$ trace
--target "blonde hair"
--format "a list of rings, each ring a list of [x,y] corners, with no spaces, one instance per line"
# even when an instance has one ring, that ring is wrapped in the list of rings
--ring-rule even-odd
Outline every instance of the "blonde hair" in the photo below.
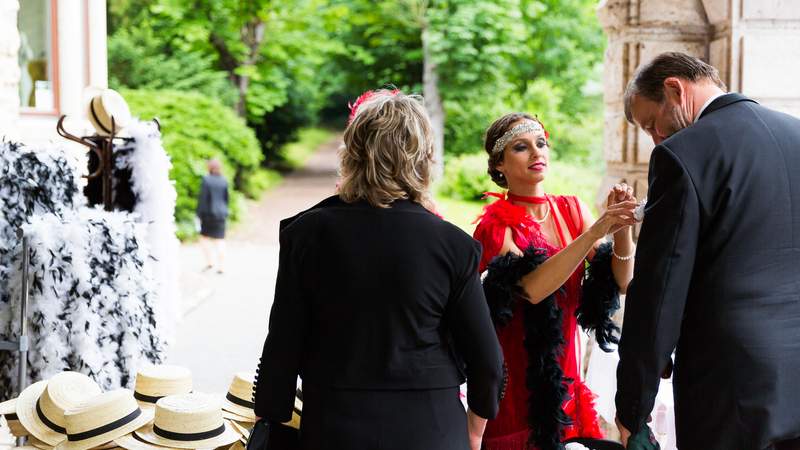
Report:
[[[425,110],[420,96],[403,94],[386,90],[377,90],[357,107],[353,119],[344,132],[344,145],[340,151],[340,173],[339,196],[346,202],[365,200],[376,207],[387,207],[395,200],[408,199],[427,206],[431,204],[429,190],[433,152],[433,132],[430,120]]]

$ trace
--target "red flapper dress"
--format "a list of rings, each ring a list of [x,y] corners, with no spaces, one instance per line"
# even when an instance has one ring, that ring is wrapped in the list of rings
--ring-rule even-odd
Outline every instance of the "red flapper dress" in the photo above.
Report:
[[[527,444],[530,428],[528,413],[529,396],[535,402],[536,393],[530,393],[526,383],[526,372],[529,356],[524,345],[525,330],[521,302],[516,303],[512,320],[496,330],[503,351],[508,373],[508,378],[505,396],[501,402],[498,417],[488,422],[484,435],[483,448],[487,450],[527,450],[534,449]],[[514,241],[517,247],[523,250],[531,246],[546,249],[548,258],[563,248],[565,233],[569,233],[573,240],[582,232],[583,220],[577,198],[572,196],[546,196],[551,212],[558,210],[568,230],[563,230],[558,220],[554,220],[563,246],[554,248],[545,238],[538,223],[528,214],[525,208],[513,204],[500,194],[489,194],[500,198],[485,208],[473,237],[483,244],[483,254],[480,266],[481,273],[502,248],[506,228],[511,228]],[[557,305],[562,310],[564,339],[565,343],[559,362],[565,378],[573,380],[568,385],[568,398],[563,405],[564,412],[572,419],[572,425],[565,426],[562,440],[573,437],[602,438],[594,405],[594,395],[583,382],[579,371],[581,354],[577,323],[575,312],[581,299],[581,284],[585,267],[581,264],[564,285],[562,291],[556,294]]]

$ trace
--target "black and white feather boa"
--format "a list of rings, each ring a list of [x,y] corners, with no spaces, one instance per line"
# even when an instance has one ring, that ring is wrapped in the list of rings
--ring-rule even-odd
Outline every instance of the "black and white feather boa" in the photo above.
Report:
[[[0,311],[9,303],[8,280],[11,269],[11,262],[17,242],[17,229],[27,222],[28,218],[35,214],[54,213],[59,214],[64,211],[73,210],[85,204],[85,198],[80,194],[79,159],[70,157],[61,149],[50,148],[32,149],[18,143],[2,140],[0,144]]]
[[[129,387],[138,365],[145,361],[155,363],[163,360],[165,343],[162,320],[157,312],[158,296],[157,282],[154,278],[154,261],[148,249],[148,224],[143,223],[142,215],[86,208],[84,199],[80,192],[80,160],[69,158],[63,148],[32,150],[18,144],[3,142],[0,148],[0,339],[14,339],[19,333],[19,299],[21,284],[21,246],[16,236],[16,229],[21,226],[30,239],[31,275],[28,324],[31,347],[28,357],[30,380],[38,381],[66,369],[87,373],[107,389],[122,386]],[[16,354],[0,351],[0,399],[11,397],[16,375]]]

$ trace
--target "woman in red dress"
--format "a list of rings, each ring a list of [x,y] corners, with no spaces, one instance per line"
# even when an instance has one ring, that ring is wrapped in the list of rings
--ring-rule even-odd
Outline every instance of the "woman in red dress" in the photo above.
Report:
[[[580,366],[581,354],[578,325],[588,331],[593,331],[601,347],[606,351],[609,343],[616,343],[618,329],[609,318],[619,306],[618,293],[624,290],[632,276],[634,247],[631,230],[636,204],[631,189],[624,185],[613,186],[609,194],[607,211],[595,222],[587,208],[577,197],[548,195],[544,188],[549,160],[548,134],[539,120],[526,114],[516,113],[499,118],[487,131],[485,148],[489,155],[489,173],[496,184],[509,190],[506,194],[488,194],[499,198],[484,209],[474,236],[484,247],[479,271],[487,271],[484,288],[506,361],[507,385],[497,418],[488,422],[481,437],[481,427],[471,423],[473,448],[482,440],[482,448],[489,450],[562,449],[564,440],[575,437],[602,438],[593,402],[594,396],[581,380]],[[613,243],[603,242],[608,234],[613,234]]]

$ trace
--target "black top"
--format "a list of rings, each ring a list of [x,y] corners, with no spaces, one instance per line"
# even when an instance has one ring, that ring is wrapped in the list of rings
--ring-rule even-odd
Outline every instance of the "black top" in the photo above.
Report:
[[[675,134],[654,149],[650,162],[648,204],[637,248],[634,278],[628,289],[618,372],[617,408],[621,423],[635,431],[651,413],[661,374],[675,349],[674,385],[678,447],[709,450],[762,450],[774,441],[800,436],[800,318],[800,119],[768,109],[740,95],[728,93],[712,102],[697,122]]]
[[[433,215],[417,203],[399,199],[389,208],[378,208],[363,202],[349,204],[334,196],[298,216],[281,222],[279,267],[275,296],[259,370],[260,376],[254,396],[256,415],[284,423],[291,417],[298,373],[305,383],[344,389],[432,389],[458,386],[467,378],[469,406],[476,414],[492,419],[497,413],[502,381],[502,355],[489,314],[477,271],[481,246],[457,227]]]
[[[218,219],[218,220],[227,218],[228,214],[228,184],[226,180],[223,176],[210,174],[203,177],[200,193],[198,199],[196,214],[202,218]]]

